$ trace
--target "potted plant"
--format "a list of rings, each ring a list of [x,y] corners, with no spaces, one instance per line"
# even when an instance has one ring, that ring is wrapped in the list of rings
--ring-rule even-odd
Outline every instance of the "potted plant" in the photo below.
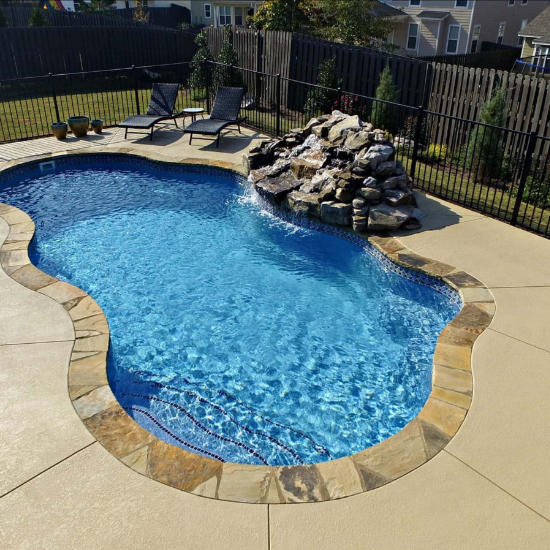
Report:
[[[68,119],[68,123],[75,137],[83,137],[87,134],[90,122],[89,117],[85,116],[73,116]]]
[[[66,122],[54,122],[51,126],[54,136],[59,140],[65,139],[66,138],[68,126]]]
[[[93,130],[96,134],[100,134],[102,132],[103,128],[103,120],[101,119],[93,119],[91,122],[91,126]]]

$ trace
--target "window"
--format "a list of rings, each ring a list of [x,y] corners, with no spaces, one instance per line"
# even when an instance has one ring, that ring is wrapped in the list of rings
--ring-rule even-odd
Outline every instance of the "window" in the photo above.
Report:
[[[238,26],[243,26],[244,22],[243,12],[243,8],[241,7],[235,7],[234,9],[234,13],[235,25]]]
[[[502,44],[506,26],[506,22],[500,22],[498,27],[497,38],[497,42],[498,44]]]
[[[523,5],[527,5],[528,1],[529,0],[521,0],[521,4]]]
[[[406,50],[417,50],[419,25],[416,23],[410,23],[408,29],[408,34]]]
[[[229,25],[231,25],[231,7],[229,6],[220,6],[219,11],[220,15],[219,18],[219,22],[220,26]]]
[[[474,26],[472,40],[471,49],[471,53],[476,53],[477,51],[477,47],[480,35],[481,26],[482,25],[478,24]]]
[[[421,6],[421,0],[409,0],[409,6]]]
[[[460,25],[449,25],[447,42],[446,51],[447,54],[454,54],[458,52],[458,45],[460,29]]]
[[[206,19],[210,19],[211,17],[211,4],[204,4],[204,16]]]
[[[508,0],[508,5],[511,6],[515,5],[515,0]]]
[[[458,8],[462,7],[464,8],[468,8],[469,2],[468,0],[455,0],[455,7]]]
[[[520,31],[524,29],[528,22],[528,19],[523,19],[521,23],[520,30]],[[519,36],[518,39],[518,45],[521,46],[522,46],[524,41],[524,37]]]

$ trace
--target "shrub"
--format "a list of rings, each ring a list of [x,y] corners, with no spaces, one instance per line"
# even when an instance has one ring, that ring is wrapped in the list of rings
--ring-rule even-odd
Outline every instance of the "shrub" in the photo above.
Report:
[[[391,132],[395,131],[394,124],[394,106],[384,103],[375,102],[373,106],[371,121],[376,128],[384,129]],[[392,75],[389,66],[386,66],[380,76],[379,84],[375,92],[375,99],[391,102],[396,102],[398,99],[398,90],[393,81]]]
[[[448,151],[447,145],[443,144],[439,144],[432,143],[428,147],[424,155],[424,160],[428,162],[439,162],[446,159]]]
[[[338,103],[338,93],[335,89],[339,87],[339,81],[336,73],[335,58],[328,58],[321,62],[319,66],[319,72],[317,84],[323,88],[311,88],[308,93],[304,107],[304,112],[308,117],[312,117],[327,113],[333,110]],[[331,88],[334,90],[326,90],[325,88]]]
[[[29,27],[33,27],[48,26],[48,22],[41,9],[36,5],[32,10],[28,25]]]
[[[214,92],[219,86],[243,87],[243,81],[241,73],[234,66],[238,65],[238,58],[231,42],[231,27],[227,26],[224,29],[224,37],[221,49],[216,61],[225,65],[216,65],[213,72],[213,80]]]
[[[466,163],[473,175],[475,181],[486,182],[501,176],[504,157],[504,147],[502,142],[503,132],[497,128],[479,125],[471,132],[468,144]],[[485,104],[481,112],[480,121],[485,124],[501,127],[505,125],[506,119],[506,98],[502,89],[498,89],[491,100]]]
[[[212,60],[212,56],[208,47],[206,35],[203,31],[195,37],[195,43],[198,47],[191,61],[192,72],[187,83],[193,90],[193,99],[201,99],[208,84],[210,67],[205,64],[207,62]]]

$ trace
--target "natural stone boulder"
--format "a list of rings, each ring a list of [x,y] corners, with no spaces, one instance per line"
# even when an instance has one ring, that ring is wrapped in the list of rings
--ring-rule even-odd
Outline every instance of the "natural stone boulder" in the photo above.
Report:
[[[287,196],[287,202],[289,207],[295,212],[299,214],[312,216],[313,217],[319,217],[320,213],[320,205],[321,199],[318,194],[310,193],[306,193],[298,191],[292,191]]]
[[[406,205],[416,206],[416,201],[414,195],[411,191],[403,191],[399,189],[393,189],[384,191],[384,201],[391,206],[395,206],[394,207]]]
[[[394,154],[394,148],[390,145],[382,144],[378,144],[369,148],[363,157],[365,159],[369,160],[371,169],[376,170],[377,166],[381,163],[386,161],[392,158]]]
[[[392,175],[396,169],[396,165],[395,161],[386,161],[378,163],[375,172],[376,176],[380,178],[385,178]]]
[[[367,187],[365,188],[361,188],[358,192],[360,196],[370,203],[377,202],[381,199],[382,195],[382,191],[378,189],[371,187]]]
[[[412,209],[404,207],[397,208],[384,204],[380,204],[369,209],[368,226],[368,231],[378,231],[383,232],[397,229],[405,223],[411,216]]]
[[[335,193],[335,197],[338,201],[342,202],[349,203],[353,200],[355,196],[355,192],[351,190],[341,189],[343,188],[338,188]]]
[[[328,223],[344,226],[352,226],[355,231],[385,231],[402,227],[416,228],[423,215],[416,207],[416,203],[404,166],[394,158],[395,152],[392,144],[387,141],[387,135],[383,130],[375,129],[369,122],[363,123],[358,117],[336,112],[311,119],[304,129],[294,128],[282,138],[263,141],[246,155],[244,161],[249,173],[249,180],[262,196],[273,202],[301,215],[319,218]]]
[[[350,225],[351,221],[352,208],[351,204],[347,204],[333,201],[329,201],[321,203],[321,219],[326,222],[332,224],[344,226]]]
[[[344,131],[351,129],[358,129],[362,126],[362,122],[357,115],[347,117],[333,126],[328,133],[328,140],[333,144],[338,144],[344,141]]]
[[[351,133],[347,136],[344,146],[351,151],[355,152],[360,150],[364,148],[372,142],[368,131],[362,131]]]
[[[303,183],[303,182],[294,178],[292,174],[286,173],[285,175],[277,178],[265,178],[256,183],[256,188],[259,194],[272,202],[280,202],[285,197],[287,193],[300,187]]]
[[[384,181],[382,186],[384,190],[389,189],[396,189],[396,188],[404,190],[408,190],[408,179],[406,174],[390,177]]]

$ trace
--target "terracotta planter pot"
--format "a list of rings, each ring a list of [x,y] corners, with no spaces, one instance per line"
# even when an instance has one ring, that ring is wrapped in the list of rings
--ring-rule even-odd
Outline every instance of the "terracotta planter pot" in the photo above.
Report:
[[[102,133],[103,127],[103,120],[99,119],[95,119],[91,121],[91,126],[93,130],[96,134],[98,134]]]
[[[68,123],[75,137],[83,137],[87,134],[89,126],[89,118],[85,116],[77,116],[68,118]]]
[[[68,128],[67,123],[63,122],[58,122],[60,123],[53,123],[51,127],[54,135],[58,140],[61,140],[66,138]]]

